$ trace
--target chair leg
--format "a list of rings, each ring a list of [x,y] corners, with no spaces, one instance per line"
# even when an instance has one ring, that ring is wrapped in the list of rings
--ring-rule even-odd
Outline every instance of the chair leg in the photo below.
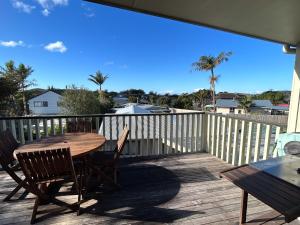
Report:
[[[8,201],[22,188],[24,181],[23,181],[21,182],[20,182],[14,190],[6,197],[5,197],[3,201]]]
[[[39,197],[36,197],[36,198],[33,209],[31,220],[31,224],[33,224],[35,222],[36,218],[37,211],[39,204]]]
[[[83,178],[83,176],[82,169],[80,170],[79,183],[79,189],[77,185],[78,199],[78,203],[77,216],[79,216],[81,212],[80,211],[81,196],[82,194]]]

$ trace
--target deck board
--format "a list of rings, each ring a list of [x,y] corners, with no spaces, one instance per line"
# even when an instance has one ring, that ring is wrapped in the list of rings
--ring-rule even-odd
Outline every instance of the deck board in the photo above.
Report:
[[[39,208],[40,212],[37,216],[39,224],[153,224],[163,223],[186,224],[238,224],[241,191],[227,180],[219,178],[219,171],[232,167],[230,165],[208,154],[199,153],[162,157],[158,158],[130,159],[123,160],[121,164],[121,171],[120,182],[122,189],[115,192],[107,190],[99,190],[96,196],[81,206],[84,208],[82,215],[78,216],[70,210],[65,210],[53,205],[44,205]],[[13,200],[9,202],[0,202],[0,224],[29,224],[33,205],[34,196],[30,194],[23,200]],[[269,207],[249,196],[248,218],[252,219],[270,211]],[[14,182],[1,170],[0,175],[0,200],[12,189]],[[76,196],[62,197],[69,202],[75,201]],[[67,185],[60,190],[68,189]],[[290,224],[300,224],[295,221]]]

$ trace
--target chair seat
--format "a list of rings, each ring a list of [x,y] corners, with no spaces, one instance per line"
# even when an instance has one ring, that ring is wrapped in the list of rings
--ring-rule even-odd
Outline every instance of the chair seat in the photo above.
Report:
[[[93,164],[98,165],[105,165],[112,164],[114,160],[114,158],[115,152],[113,151],[97,151],[99,152],[95,152],[90,155],[90,160],[91,160]]]

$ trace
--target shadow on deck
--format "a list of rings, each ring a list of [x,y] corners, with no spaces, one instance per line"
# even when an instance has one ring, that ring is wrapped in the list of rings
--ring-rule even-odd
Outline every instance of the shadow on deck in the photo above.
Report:
[[[115,224],[160,223],[213,224],[237,224],[239,213],[240,190],[224,179],[219,178],[218,173],[222,170],[230,167],[229,165],[208,154],[198,153],[157,158],[131,159],[123,159],[121,165],[121,173],[119,181],[122,187],[120,191],[113,191],[101,188],[97,189],[93,199],[82,205],[83,209],[83,214],[78,216],[73,212],[50,205],[44,205],[39,208],[40,213],[37,217],[40,224]],[[33,205],[33,196],[29,195],[23,200],[15,200],[8,202],[0,202],[0,224],[10,224],[14,223],[23,224],[28,224],[30,220],[31,212]],[[269,208],[252,198],[249,198],[249,219],[254,216],[266,212]],[[14,184],[3,172],[0,172],[0,197],[3,198],[8,192]],[[72,196],[72,198],[66,196],[64,200],[71,201],[76,197]]]

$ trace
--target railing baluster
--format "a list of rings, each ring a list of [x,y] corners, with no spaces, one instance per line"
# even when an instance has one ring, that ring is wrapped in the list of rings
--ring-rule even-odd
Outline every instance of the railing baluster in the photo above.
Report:
[[[27,127],[28,141],[31,142],[33,141],[32,128],[32,123],[31,119],[28,119],[27,122]]]
[[[223,117],[222,132],[222,136],[221,151],[221,159],[224,160],[225,158],[225,149],[226,139],[226,135],[227,123],[228,119],[227,117]]]
[[[139,125],[138,127],[138,116],[134,116],[135,122],[135,154],[136,156],[140,154],[139,151],[139,142],[138,129]]]
[[[35,122],[35,126],[36,140],[40,140],[41,136],[40,138],[40,128],[39,123],[40,123],[39,119],[36,119]]]
[[[216,115],[212,115],[212,135],[211,150],[211,154],[214,155],[215,155],[216,145]]]
[[[61,136],[62,134],[63,136],[64,132],[62,124],[62,118],[60,118],[58,119],[59,125],[59,130]]]
[[[240,146],[239,152],[239,156],[238,165],[243,165],[245,161],[245,143],[246,133],[246,129],[247,125],[245,120],[242,120],[241,129]]]
[[[216,140],[215,155],[217,157],[219,157],[220,153],[219,155],[220,151],[220,139],[221,125],[221,121],[222,117],[221,116],[217,116],[216,122],[217,120],[216,133]]]
[[[142,116],[140,117],[141,121],[141,149],[140,151],[142,156],[146,155],[145,152],[145,145],[144,141],[145,143],[144,134],[145,131],[144,126],[145,126],[144,119],[146,117]]]
[[[112,129],[113,131],[112,122],[112,116],[109,117],[110,129],[110,148],[112,151],[113,147],[113,142]],[[115,116],[114,118],[116,118]]]
[[[227,141],[226,158],[226,162],[229,163],[231,159],[231,155],[232,143],[232,125],[233,121],[232,123],[233,119],[232,118],[228,118],[228,124],[227,137],[228,135]]]
[[[48,123],[47,119],[43,119],[43,124],[44,136],[47,137],[49,136],[48,129]]]
[[[233,152],[232,153],[232,165],[236,165],[236,157],[237,153],[236,155],[238,143],[239,126],[239,120],[237,119],[235,119],[234,134]]]
[[[200,133],[201,119],[200,114],[195,114],[196,121],[195,140],[195,151],[197,152],[201,151],[202,147],[200,146],[199,147],[199,142],[200,140],[200,144],[201,146],[202,144],[202,142],[200,138],[202,137],[200,137]]]
[[[177,115],[179,114],[175,115],[176,120],[175,125],[176,129],[175,127],[175,153],[178,153],[178,141],[179,137],[178,135],[180,126],[179,128],[179,115]]]
[[[261,123],[257,123],[256,130],[255,148],[254,155],[254,162],[258,161],[260,156],[260,152],[261,138]]]
[[[206,143],[207,147],[206,151],[209,153],[211,153],[212,152],[211,147],[211,116],[212,118],[211,114],[207,114],[207,136],[206,134],[207,139]]]
[[[51,135],[54,136],[55,134],[55,128],[54,123],[54,119],[53,118],[49,121],[51,121]]]
[[[253,122],[249,122],[248,126],[248,130],[247,145],[246,158],[246,162],[248,165],[251,161],[252,145],[252,134]]]
[[[15,124],[15,120],[10,120],[10,129],[15,139],[17,139],[16,128]]]
[[[278,139],[280,134],[281,128],[280,126],[276,126],[276,129],[274,143],[274,148],[273,157],[277,157],[278,156],[278,152],[276,151],[275,150],[275,145]]]
[[[149,136],[150,130],[150,116],[148,115],[146,116],[147,120],[147,124],[146,122],[147,126],[146,125],[147,129],[147,152],[146,150],[147,154],[148,155],[152,155],[150,151],[150,140]]]
[[[180,149],[180,153],[184,153],[186,150],[185,148],[184,150],[184,127],[185,129],[184,122],[184,114],[182,114],[180,115],[181,119],[181,131],[180,136],[181,134]]]
[[[100,125],[99,117],[96,117],[95,119],[96,133],[99,133],[99,129]],[[104,131],[103,134],[105,137]]]
[[[128,127],[130,132],[129,133],[128,149],[128,150],[127,154],[130,155],[132,154],[132,149],[131,149],[133,145],[132,142],[132,133],[133,135],[132,128],[132,116],[128,116],[128,124],[129,122]]]
[[[189,141],[189,115],[187,114],[185,114],[186,121],[185,130],[186,128],[185,142],[185,146],[186,152],[190,152],[189,145],[188,147]]]
[[[266,125],[265,138],[264,145],[263,160],[266,160],[269,156],[270,145],[271,133],[271,127],[272,129],[271,125]]]
[[[119,117],[117,114],[116,119],[116,137],[118,140],[119,136]]]
[[[168,140],[167,136],[168,126],[168,119],[167,115],[164,115],[164,123],[165,121],[164,126],[164,153],[162,154],[168,154]]]
[[[170,120],[170,152],[173,153],[174,153],[173,148],[174,148],[173,143],[173,124],[174,126],[173,119],[174,119],[173,115],[171,115],[169,116]]]
[[[194,138],[195,132],[195,121],[194,114],[192,114],[190,115],[191,119],[191,132],[190,130],[191,136],[190,134],[191,138],[191,150],[189,151],[194,152],[195,150],[195,136]]]
[[[155,155],[157,154],[158,146],[156,144],[156,115],[154,115],[152,116],[153,124],[153,134],[152,149],[152,154]]]
[[[19,140],[21,144],[25,144],[24,128],[23,120],[21,118],[19,121],[19,136],[20,134]]]
[[[158,122],[159,126],[159,132],[158,135],[159,133],[158,141],[159,143],[158,148],[159,146],[158,151],[158,155],[162,154],[162,117],[161,115],[157,116],[159,117],[159,124]]]
[[[5,131],[7,128],[6,124],[6,120],[2,120],[2,131]]]

